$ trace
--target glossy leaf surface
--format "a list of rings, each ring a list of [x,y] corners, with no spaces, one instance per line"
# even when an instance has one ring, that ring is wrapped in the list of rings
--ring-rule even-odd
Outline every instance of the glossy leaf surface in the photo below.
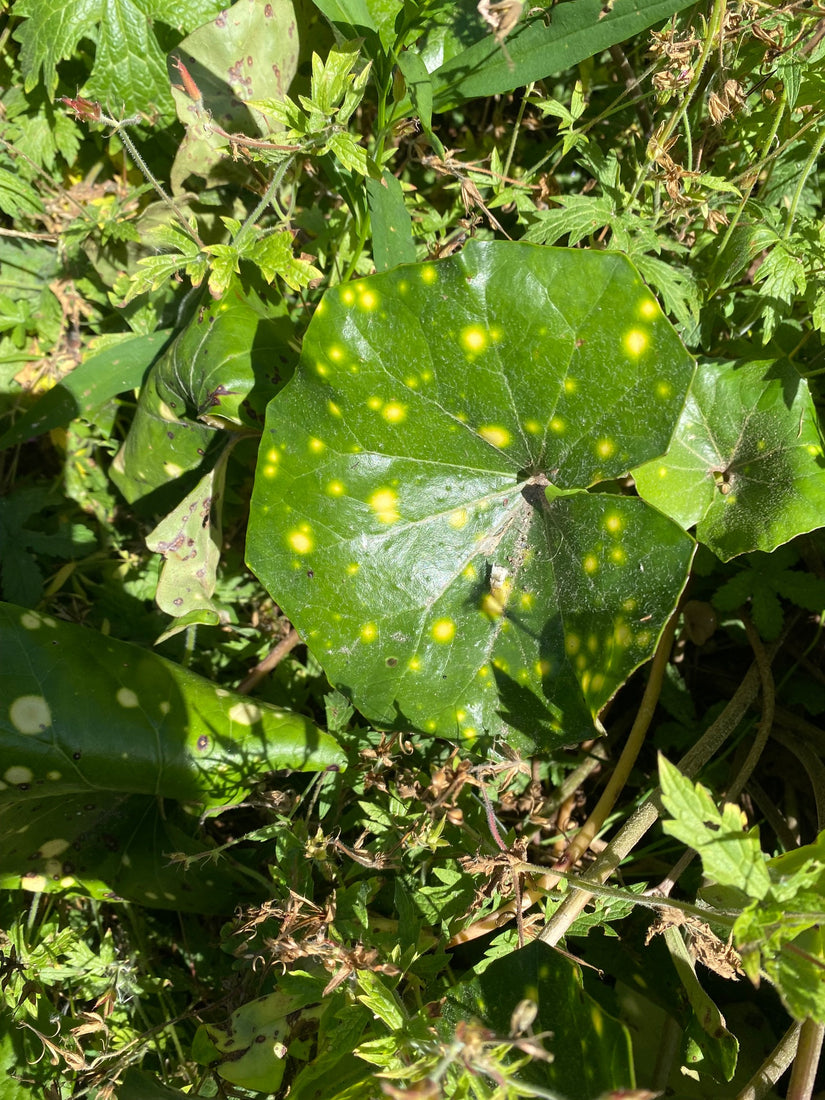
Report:
[[[343,766],[346,760],[333,739],[304,718],[224,690],[149,651],[6,604],[0,605],[0,646],[4,659],[0,677],[0,695],[5,702],[0,718],[0,818],[6,842],[0,862],[0,884],[9,888],[27,878],[31,888],[66,889],[70,879],[95,895],[122,894],[153,904],[176,904],[211,911],[230,909],[237,876],[210,866],[185,872],[169,863],[169,852],[202,852],[205,842],[196,839],[198,813],[203,807],[232,804],[275,769],[318,771],[332,765]],[[194,817],[160,803],[161,798],[194,803]]]
[[[316,771],[345,760],[333,739],[316,728],[308,719],[229,692],[147,650],[4,603],[0,607],[0,639],[4,660],[0,676],[6,705],[0,719],[2,734],[0,745],[0,802],[16,800],[24,793],[59,795],[106,791],[147,794],[210,805],[234,802],[269,771],[283,769]]]
[[[134,502],[174,480],[211,464],[216,449],[223,445],[221,427],[261,427],[265,405],[292,372],[291,355],[286,345],[292,329],[284,317],[277,317],[253,293],[245,294],[234,286],[217,302],[205,294],[202,305],[162,358],[155,363],[141,391],[138,408],[125,442],[111,466],[112,479],[129,502]],[[192,489],[198,478],[193,476],[186,489]]]
[[[686,528],[696,524],[696,536],[723,560],[754,550],[771,551],[796,536],[819,527],[825,514],[825,461],[814,405],[806,382],[789,362],[772,361],[736,362],[704,361],[698,370],[667,456],[633,471],[639,494]]]
[[[592,735],[592,717],[634,669],[649,657],[684,583],[694,544],[677,526],[636,498],[585,490],[666,449],[692,374],[694,364],[632,266],[623,256],[506,243],[472,244],[450,260],[400,268],[328,292],[306,334],[300,372],[269,406],[250,518],[248,560],[338,686],[376,723],[472,739],[489,733],[532,744]]]
[[[605,12],[605,0],[575,0],[575,2],[554,4],[549,10],[532,9],[506,39],[506,52],[490,33],[480,33],[476,42],[442,64],[433,74],[433,106],[436,111],[442,111],[472,98],[506,92],[560,72],[627,39],[690,5],[694,0],[624,0]],[[479,30],[486,30],[479,17]]]

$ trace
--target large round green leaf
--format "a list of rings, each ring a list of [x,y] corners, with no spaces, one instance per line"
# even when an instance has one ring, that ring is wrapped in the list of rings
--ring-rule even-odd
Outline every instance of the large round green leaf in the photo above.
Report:
[[[790,362],[772,360],[749,362],[705,361],[697,373],[667,456],[633,471],[639,494],[687,528],[696,523],[697,538],[724,560],[755,549],[769,552],[799,534],[821,527],[825,513],[825,464],[817,416],[807,384]]]
[[[249,525],[248,561],[307,641],[331,678],[375,723],[470,739],[497,734],[527,746],[590,736],[594,716],[631,672],[649,656],[683,586],[694,545],[679,527],[636,498],[585,490],[665,451],[692,376],[693,362],[630,262],[618,254],[544,248],[526,244],[473,242],[456,258],[397,269],[327,293],[307,331],[299,372],[268,408]]]

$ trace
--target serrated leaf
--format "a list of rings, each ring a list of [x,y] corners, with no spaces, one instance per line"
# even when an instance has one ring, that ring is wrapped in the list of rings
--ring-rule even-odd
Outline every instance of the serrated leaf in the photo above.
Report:
[[[665,449],[692,373],[693,363],[629,262],[616,254],[475,241],[449,260],[401,268],[327,292],[306,334],[300,374],[268,409],[251,510],[247,560],[292,620],[333,681],[373,722],[473,740],[486,734],[531,742],[592,736],[592,717],[653,649],[684,582],[694,546],[670,522],[635,498],[585,491],[602,480],[620,476],[637,456]]]
[[[158,22],[185,32],[206,22],[221,11],[221,0],[89,0],[67,4],[60,0],[18,0],[14,14],[24,19],[13,34],[22,45],[20,57],[27,92],[36,85],[40,76],[50,96],[57,87],[57,64],[73,56],[80,41],[89,37],[95,44],[95,61],[90,79],[81,91],[83,95],[98,99],[112,111],[128,114],[136,111],[151,112],[154,107],[168,114],[172,109],[164,57],[155,34],[154,23]]]
[[[664,830],[698,852],[702,859],[705,874],[720,885],[737,887],[753,898],[762,899],[770,892],[770,879],[761,849],[757,830],[743,831],[743,813],[736,807],[726,803],[720,812],[706,788],[690,780],[660,754],[659,761],[659,774],[663,803],[671,817],[663,822]]]
[[[632,471],[640,495],[687,528],[696,523],[697,538],[724,561],[751,550],[771,551],[797,535],[820,527],[825,513],[825,463],[814,405],[806,382],[786,360],[724,362],[711,360],[701,363],[666,457]]]

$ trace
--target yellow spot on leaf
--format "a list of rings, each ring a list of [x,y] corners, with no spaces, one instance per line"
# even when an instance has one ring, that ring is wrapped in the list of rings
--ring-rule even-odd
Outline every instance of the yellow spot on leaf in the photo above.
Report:
[[[549,661],[543,659],[538,661],[534,666],[535,675],[541,678],[547,677],[550,674],[551,666]]]
[[[312,551],[314,544],[312,539],[309,534],[303,531],[297,530],[291,532],[288,536],[288,542],[291,548],[296,552],[300,554],[306,554]]]
[[[18,765],[7,768],[3,777],[8,784],[14,785],[31,783],[33,776],[32,770],[25,766]]]
[[[349,576],[354,576],[358,572],[360,567],[358,562],[351,562],[346,566],[346,571]]]
[[[451,527],[457,530],[462,529],[466,524],[468,520],[468,513],[463,507],[452,512],[448,518],[448,522]]]
[[[422,282],[426,285],[433,285],[438,280],[438,274],[434,265],[426,265],[421,268],[420,276]]]
[[[466,350],[473,353],[481,352],[487,346],[488,340],[488,336],[484,329],[478,325],[470,325],[463,329],[460,336],[461,343]]]
[[[646,348],[648,344],[648,337],[644,332],[638,329],[632,329],[625,335],[624,342],[625,348],[631,355],[636,356],[640,355]]]
[[[133,709],[139,707],[139,700],[137,694],[132,690],[121,686],[116,693],[116,699],[119,705],[127,709]]]
[[[655,391],[657,397],[662,400],[668,400],[672,395],[672,388],[669,382],[661,381],[656,384]]]
[[[373,310],[378,303],[378,297],[371,289],[364,289],[360,294],[358,303],[360,308],[367,310]]]
[[[412,389],[416,389],[419,385],[419,381],[418,376],[410,375],[405,378],[405,384],[408,388]]]
[[[453,620],[445,617],[438,620],[432,626],[431,633],[434,640],[439,643],[445,644],[451,642],[455,635],[456,628]]]
[[[476,568],[472,563],[469,563],[462,572],[462,576],[466,579],[472,580],[476,580],[478,575]]]
[[[316,362],[315,367],[315,372],[321,377],[325,377],[329,374],[329,369],[326,364],[320,362]]]
[[[597,442],[596,448],[596,452],[600,458],[605,459],[609,458],[613,453],[615,449],[615,445],[613,441],[608,439],[602,439]]]
[[[382,402],[381,398],[375,395],[373,395],[367,400],[367,404],[370,409],[374,411],[378,411],[381,408]]]
[[[591,575],[597,571],[598,567],[598,560],[595,555],[586,555],[583,561],[583,569],[587,574]]]
[[[235,704],[231,707],[228,713],[230,720],[239,724],[250,727],[259,723],[262,719],[263,713],[260,707],[253,703],[249,702],[243,702]]]
[[[534,435],[541,434],[542,428],[540,423],[535,420],[531,419],[524,422],[524,427],[527,432]]]
[[[419,658],[416,656],[409,660],[408,664],[408,668],[412,671],[419,671],[421,667],[421,663]]]
[[[618,514],[613,513],[607,515],[605,519],[605,527],[610,533],[615,534],[622,530],[623,524],[623,520]]]
[[[567,429],[564,421],[561,417],[555,416],[551,420],[549,426],[551,430],[556,434],[561,434]]]
[[[328,409],[331,414],[336,417],[341,417],[341,411],[338,405],[331,401],[328,401]]]
[[[355,300],[355,295],[354,290],[350,287],[346,287],[342,292],[341,297],[344,304],[351,307]]]
[[[534,606],[534,597],[532,593],[524,592],[519,596],[519,605],[522,610],[531,610]]]
[[[568,656],[573,656],[579,651],[581,643],[580,638],[574,634],[568,634],[565,638],[565,651]]]
[[[362,641],[366,643],[372,643],[378,636],[378,629],[375,623],[370,622],[362,625],[359,633]]]
[[[340,480],[333,480],[328,483],[327,488],[327,492],[329,495],[337,497],[343,495],[345,491],[345,486]]]
[[[564,389],[567,394],[573,393],[577,390],[578,386],[577,380],[573,378],[569,377],[564,380]]]
[[[648,320],[652,319],[657,313],[657,305],[654,299],[650,298],[645,298],[640,301],[638,308],[639,315],[645,319]]]
[[[626,554],[623,548],[619,546],[614,546],[610,552],[610,557],[611,561],[618,565],[623,565],[626,561]]]
[[[309,449],[314,453],[321,453],[325,448],[325,444],[321,439],[313,437],[309,441]]]
[[[343,358],[344,355],[343,350],[339,345],[331,345],[328,349],[328,356],[335,362],[340,362]]]
[[[267,479],[271,479],[277,476],[278,472],[277,467],[271,464],[268,464],[263,467],[263,474]]]
[[[399,423],[405,419],[406,415],[406,406],[398,402],[389,402],[384,407],[382,411],[382,416],[390,423]]]
[[[509,431],[504,427],[497,425],[484,425],[479,428],[479,435],[492,445],[499,448],[503,448],[509,445],[511,441],[511,436]]]
[[[383,488],[376,491],[368,500],[369,505],[375,513],[379,521],[386,524],[391,524],[397,522],[399,518],[397,493],[393,489]]]

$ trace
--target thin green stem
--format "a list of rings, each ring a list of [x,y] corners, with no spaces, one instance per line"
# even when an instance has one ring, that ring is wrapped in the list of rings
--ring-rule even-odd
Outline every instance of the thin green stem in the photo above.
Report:
[[[722,254],[727,246],[734,231],[740,220],[745,207],[750,198],[751,193],[759,177],[759,172],[751,168],[748,173],[749,183],[743,191],[742,197],[735,213],[732,217],[718,248],[718,254]],[[762,147],[763,153],[757,160],[760,170],[766,162],[769,155],[768,151],[775,137],[786,106],[786,96],[783,92],[776,109],[771,127]],[[712,295],[718,287],[713,289]]]
[[[245,220],[238,233],[233,244],[240,249],[243,242],[250,233],[265,209],[273,200],[283,181],[285,175],[295,158],[291,156],[278,166],[271,181],[257,205]]]
[[[525,89],[519,107],[502,173],[504,177],[510,177],[510,170],[514,153],[529,95],[531,95],[534,88],[534,83],[530,83]]]
[[[164,188],[151,171],[132,140],[125,129],[127,125],[137,124],[140,120],[139,116],[118,121],[101,114],[100,121],[113,127],[113,132],[119,136],[124,146],[141,172],[162,200],[173,212],[184,230],[197,245],[199,249],[203,249],[204,244],[196,230],[192,228],[181,209]]]
[[[786,240],[790,237],[796,212],[808,177],[814,166],[825,143],[825,130],[824,128],[818,139],[814,144],[804,166],[786,216],[786,222],[783,236]]]

